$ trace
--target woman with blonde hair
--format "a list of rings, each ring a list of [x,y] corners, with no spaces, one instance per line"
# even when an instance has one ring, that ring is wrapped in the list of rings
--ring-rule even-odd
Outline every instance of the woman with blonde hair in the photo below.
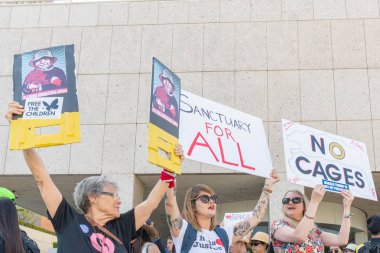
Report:
[[[312,191],[310,203],[304,194],[297,190],[291,190],[286,192],[282,201],[283,206],[282,211],[285,218],[273,222],[271,226],[271,236],[274,253],[311,252],[317,253],[324,252],[324,246],[336,246],[347,244],[349,238],[350,226],[350,217],[352,216],[350,209],[354,196],[348,191],[344,190],[340,193],[343,198],[343,216],[340,230],[338,235],[321,231],[314,223],[315,216],[319,205],[326,191],[323,185],[316,185]]]
[[[270,178],[266,179],[260,198],[250,217],[234,225],[233,227],[224,229],[223,227],[217,226],[216,216],[216,209],[218,202],[218,197],[212,188],[206,185],[198,184],[188,189],[185,195],[183,211],[181,216],[177,203],[176,197],[172,188],[167,191],[165,204],[168,224],[171,232],[176,250],[181,253],[228,253],[230,242],[235,243],[249,232],[260,223],[264,215],[268,205],[269,195],[272,191],[272,185],[280,180],[275,171],[272,171]],[[226,233],[226,229],[229,232],[231,229],[231,233]]]

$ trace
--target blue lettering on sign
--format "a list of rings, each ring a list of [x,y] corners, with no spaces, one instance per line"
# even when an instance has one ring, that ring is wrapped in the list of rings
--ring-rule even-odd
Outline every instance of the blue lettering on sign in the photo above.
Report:
[[[326,190],[337,192],[341,192],[344,188],[344,190],[349,190],[349,185],[333,181],[329,181],[324,179],[322,179],[322,184],[324,185]]]

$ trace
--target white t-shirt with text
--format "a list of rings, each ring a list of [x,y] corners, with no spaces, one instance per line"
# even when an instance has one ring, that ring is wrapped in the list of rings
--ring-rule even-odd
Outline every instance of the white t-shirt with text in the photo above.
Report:
[[[202,231],[197,231],[196,239],[189,253],[225,253],[226,251],[222,241],[218,236],[214,230],[210,231],[208,230],[202,229]],[[181,250],[182,245],[184,236],[188,225],[188,223],[184,218],[183,220],[183,225],[181,229],[181,231],[178,237],[173,236],[173,240],[177,253]]]

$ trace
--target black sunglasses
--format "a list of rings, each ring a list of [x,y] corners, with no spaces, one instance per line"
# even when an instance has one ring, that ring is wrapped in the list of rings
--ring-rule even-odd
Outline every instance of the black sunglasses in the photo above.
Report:
[[[197,201],[195,200],[200,199],[202,203],[206,203],[204,204],[210,203],[210,201],[214,202],[216,205],[218,202],[218,196],[216,195],[210,195],[212,196],[205,195],[201,195],[199,196],[193,200]]]
[[[257,245],[262,244],[262,242],[258,241],[251,241],[250,244],[252,246],[259,246]]]
[[[295,197],[293,198],[284,198],[282,199],[282,203],[283,205],[288,204],[289,204],[291,200],[294,204],[297,204],[303,202],[303,199],[300,197]]]

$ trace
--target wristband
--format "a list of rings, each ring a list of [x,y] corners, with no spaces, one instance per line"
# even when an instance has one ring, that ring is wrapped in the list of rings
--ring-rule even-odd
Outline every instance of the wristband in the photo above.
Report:
[[[315,219],[315,217],[309,216],[305,213],[304,216],[309,219],[311,220]]]
[[[343,218],[349,218],[354,215],[353,213],[349,212],[347,213],[345,213],[343,214]]]
[[[161,179],[164,183],[165,182],[169,183],[169,188],[171,188],[175,187],[175,180],[176,174],[168,171],[169,170],[163,169],[161,172],[160,181]]]

